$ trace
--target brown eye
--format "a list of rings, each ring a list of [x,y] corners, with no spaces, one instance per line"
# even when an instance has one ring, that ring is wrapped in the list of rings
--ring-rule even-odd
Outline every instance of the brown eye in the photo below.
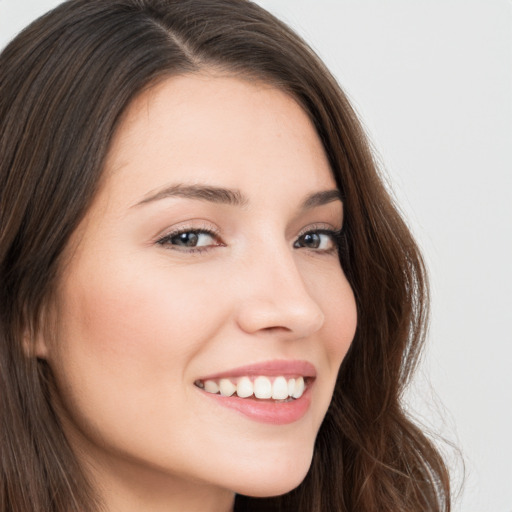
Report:
[[[329,251],[336,248],[336,243],[337,233],[333,231],[314,231],[303,234],[298,238],[294,244],[294,248],[304,248],[322,251]]]
[[[194,232],[187,232],[185,233],[181,233],[170,238],[169,242],[174,245],[186,247],[193,247],[197,246],[199,238],[199,234]]]
[[[317,233],[309,233],[304,235],[297,241],[299,242],[301,247],[306,247],[316,249],[320,247],[321,242],[321,238],[319,234]]]
[[[167,235],[157,242],[162,245],[167,245],[182,248],[189,248],[206,247],[214,245],[218,245],[214,234],[203,230],[189,230]]]

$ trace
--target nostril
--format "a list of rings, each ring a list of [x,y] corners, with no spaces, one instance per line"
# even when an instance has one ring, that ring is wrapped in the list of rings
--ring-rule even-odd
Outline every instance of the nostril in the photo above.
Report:
[[[270,326],[260,330],[262,331],[271,333],[280,332],[290,332],[291,330],[290,328],[279,326]]]

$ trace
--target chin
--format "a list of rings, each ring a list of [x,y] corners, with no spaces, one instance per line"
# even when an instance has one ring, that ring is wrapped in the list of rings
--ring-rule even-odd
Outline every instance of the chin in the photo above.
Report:
[[[288,493],[300,485],[306,476],[308,468],[305,472],[298,476],[294,474],[294,478],[290,478],[283,475],[278,479],[271,481],[262,481],[252,482],[247,485],[243,485],[239,488],[235,490],[236,494],[240,494],[251,497],[260,498],[279,496]]]
[[[300,485],[309,471],[312,455],[301,461],[294,459],[290,459],[285,463],[282,461],[276,461],[272,468],[262,468],[254,469],[248,479],[244,478],[245,475],[240,474],[236,481],[233,489],[235,493],[258,498],[270,497],[282,495],[291,491]]]

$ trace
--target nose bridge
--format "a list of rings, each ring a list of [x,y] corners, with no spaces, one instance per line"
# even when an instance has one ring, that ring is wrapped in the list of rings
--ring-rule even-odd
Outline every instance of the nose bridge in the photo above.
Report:
[[[299,338],[308,336],[316,331],[323,325],[324,315],[320,306],[311,294],[296,261],[294,250],[284,243],[267,245],[265,250],[253,252],[252,256],[247,263],[247,272],[250,277],[243,293],[243,299],[240,305],[239,321],[242,328],[247,331],[253,332],[274,329],[284,330]]]

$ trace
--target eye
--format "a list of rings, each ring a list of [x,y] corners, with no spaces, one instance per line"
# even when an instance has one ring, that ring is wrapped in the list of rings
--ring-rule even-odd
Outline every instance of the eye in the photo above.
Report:
[[[338,245],[338,241],[340,237],[340,232],[338,231],[321,229],[320,230],[311,230],[299,236],[297,240],[294,243],[293,248],[305,248],[321,252],[328,252],[337,251]]]
[[[176,250],[189,250],[192,252],[195,250],[205,250],[210,247],[222,245],[218,240],[216,233],[205,229],[181,229],[181,230],[169,233],[157,241],[158,244],[163,245]]]

